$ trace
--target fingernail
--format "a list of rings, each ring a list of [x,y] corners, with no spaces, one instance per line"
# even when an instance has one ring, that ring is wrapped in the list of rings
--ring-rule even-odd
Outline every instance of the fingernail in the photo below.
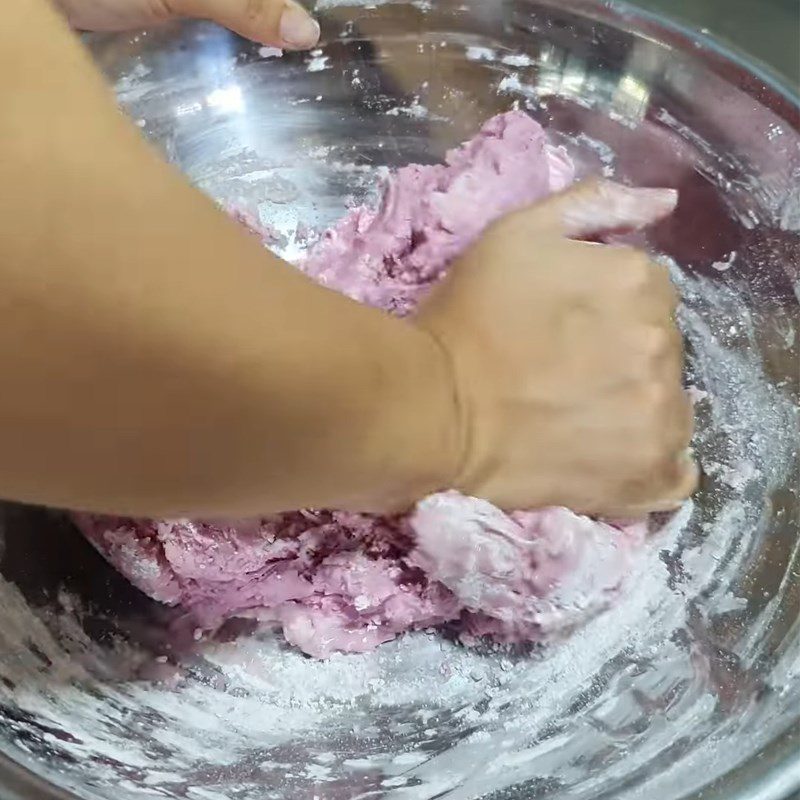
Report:
[[[648,195],[653,201],[661,203],[663,207],[672,210],[677,206],[679,196],[677,190],[669,188],[659,188],[649,190]]]
[[[285,5],[284,10],[280,19],[279,32],[283,43],[289,47],[299,49],[311,47],[317,43],[320,35],[320,28],[318,23],[300,6],[292,1]]]
[[[618,196],[627,198],[634,202],[646,202],[652,205],[658,205],[665,208],[674,208],[677,204],[679,195],[677,190],[672,188],[658,188],[633,187],[609,181],[606,181],[603,186]]]

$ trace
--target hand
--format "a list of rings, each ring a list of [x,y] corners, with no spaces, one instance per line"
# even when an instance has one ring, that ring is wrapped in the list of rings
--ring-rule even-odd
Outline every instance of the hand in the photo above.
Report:
[[[318,42],[320,31],[318,23],[295,0],[56,0],[72,26],[82,30],[103,31],[116,31],[146,27],[177,18],[196,18],[214,21],[248,38],[264,44],[291,50],[311,48]]]
[[[694,489],[696,470],[686,454],[692,431],[692,411],[681,385],[682,339],[672,319],[677,299],[666,270],[635,249],[569,240],[613,230],[641,227],[673,211],[677,194],[670,190],[630,189],[607,182],[589,182],[495,223],[475,246],[453,266],[450,278],[433,294],[416,321],[438,339],[451,361],[461,417],[462,459],[454,486],[464,493],[488,499],[506,509],[561,505],[586,513],[629,516],[673,508]]]

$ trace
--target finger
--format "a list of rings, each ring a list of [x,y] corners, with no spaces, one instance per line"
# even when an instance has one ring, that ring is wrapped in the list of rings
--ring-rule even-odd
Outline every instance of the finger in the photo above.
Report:
[[[648,264],[651,290],[665,300],[672,315],[677,310],[680,300],[680,295],[670,276],[669,269],[656,261],[650,260]]]
[[[664,327],[672,327],[679,300],[679,294],[670,280],[668,271],[661,265],[649,259],[645,253],[626,246],[602,245],[580,241],[569,242],[569,247],[589,253],[588,258],[580,261],[573,259],[572,263],[581,265],[583,281],[603,292],[600,296],[607,297],[607,290],[611,290],[619,304],[633,311],[636,319]]]
[[[318,42],[320,31],[319,25],[300,4],[291,0],[169,0],[170,9],[177,15],[210,20],[222,25],[245,37],[264,44],[292,50],[309,49]]]
[[[646,508],[652,513],[660,511],[669,511],[678,508],[694,492],[697,487],[699,476],[699,470],[694,460],[688,451],[684,450],[677,455],[668,465],[662,478],[663,482],[659,491],[646,501],[638,504],[642,508]]]
[[[667,384],[675,387],[681,394],[679,407],[682,411],[682,420],[688,415],[689,419],[693,419],[693,406],[683,388],[683,379],[685,362],[683,337],[679,329],[674,325],[669,327],[666,336],[669,343],[660,360],[660,373],[663,379]]]
[[[678,293],[669,276],[668,270],[658,263],[651,260],[643,253],[639,253],[638,272],[630,269],[618,277],[622,283],[627,278],[627,288],[633,288],[637,293],[637,307],[641,319],[646,319],[657,324],[673,326],[673,322],[680,298]],[[617,248],[610,246],[606,249],[612,253]],[[618,265],[618,271],[622,272],[622,265]]]
[[[682,419],[683,400],[682,389],[683,359],[682,338],[675,328],[665,325],[663,320],[622,329],[612,325],[605,335],[603,341],[597,342],[598,351],[612,353],[612,346],[622,361],[618,365],[618,377],[625,375],[626,380],[639,384],[646,382],[657,384],[664,403],[675,411],[680,410]],[[622,370],[622,366],[628,366],[627,372]],[[596,328],[597,335],[604,332]]]
[[[694,407],[685,391],[681,389],[680,396],[676,398],[669,412],[669,423],[665,432],[665,442],[671,453],[675,454],[672,463],[680,465],[690,445],[694,430]],[[672,473],[671,481],[677,481],[682,471]]]
[[[677,205],[678,195],[676,190],[663,188],[632,188],[606,180],[590,180],[581,183],[538,204],[534,210],[535,217],[547,228],[560,230],[566,236],[575,238],[589,236],[620,229],[636,229],[649,225],[670,214]]]
[[[171,15],[169,9],[161,6],[157,3],[131,2],[86,2],[86,0],[55,0],[55,5],[63,14],[72,28],[81,31],[122,31],[145,27],[166,21]]]
[[[667,510],[678,507],[696,490],[699,479],[699,470],[693,458],[688,450],[684,450],[676,457],[672,463],[666,486],[660,494],[658,502],[660,509]],[[659,510],[659,507],[652,510]]]
[[[683,452],[673,463],[671,480],[664,488],[647,496],[632,497],[625,503],[611,504],[601,509],[591,509],[593,513],[602,515],[607,518],[619,519],[623,518],[636,519],[642,518],[650,514],[676,511],[696,490],[699,478],[699,471],[693,459],[687,452]]]

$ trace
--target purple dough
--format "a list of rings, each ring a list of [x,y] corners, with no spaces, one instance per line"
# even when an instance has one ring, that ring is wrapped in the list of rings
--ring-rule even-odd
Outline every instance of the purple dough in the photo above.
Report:
[[[182,606],[201,629],[213,630],[230,617],[252,617],[280,627],[288,642],[321,659],[336,651],[366,652],[406,631],[453,623],[466,641],[485,634],[505,642],[543,639],[570,628],[609,603],[618,589],[644,539],[644,525],[612,526],[557,508],[506,515],[486,502],[450,492],[425,499],[408,518],[388,518],[332,511],[303,510],[251,521],[226,524],[183,520],[153,521],[79,515],[79,524],[98,549],[141,590],[163,603]],[[388,179],[379,209],[356,208],[324,235],[300,267],[314,279],[353,298],[402,316],[412,312],[423,295],[443,276],[449,263],[493,220],[567,186],[573,179],[573,167],[564,150],[548,145],[543,129],[521,111],[492,117],[471,141],[448,154],[445,165],[405,167]]]

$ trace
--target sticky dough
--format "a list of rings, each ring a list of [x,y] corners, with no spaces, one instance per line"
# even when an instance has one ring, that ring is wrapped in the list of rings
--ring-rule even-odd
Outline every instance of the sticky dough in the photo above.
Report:
[[[198,627],[213,630],[230,617],[252,617],[279,628],[287,640],[312,656],[325,657],[336,651],[366,652],[406,631],[447,625],[469,643],[485,635],[501,642],[543,640],[570,629],[612,601],[644,540],[644,525],[609,525],[557,508],[506,514],[488,503],[451,492],[424,499],[410,516],[390,518],[333,511],[301,510],[248,522],[151,521],[81,515],[76,521],[99,550],[144,593],[166,604],[183,606]],[[573,180],[573,167],[564,150],[549,145],[541,126],[519,111],[492,117],[470,142],[448,154],[444,165],[408,165],[388,179],[378,208],[356,208],[324,235],[299,267],[315,280],[359,300],[402,316],[410,313],[451,262],[494,219],[565,187]]]

